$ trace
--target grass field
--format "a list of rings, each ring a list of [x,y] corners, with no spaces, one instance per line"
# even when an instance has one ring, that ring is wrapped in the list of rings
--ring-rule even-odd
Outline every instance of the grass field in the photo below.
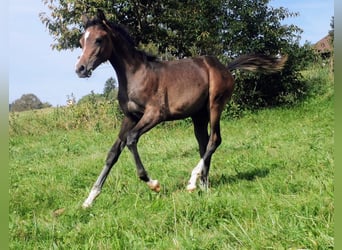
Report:
[[[151,177],[160,181],[163,189],[158,194],[150,191],[146,185],[137,178],[132,157],[126,148],[108,178],[102,193],[90,209],[84,210],[81,205],[102,168],[106,154],[115,138],[118,130],[114,123],[113,129],[99,126],[95,129],[61,127],[49,129],[48,114],[56,111],[22,113],[11,118],[10,147],[10,194],[9,223],[11,249],[332,249],[334,244],[333,219],[334,208],[333,185],[334,168],[333,155],[334,114],[333,101],[333,88],[325,94],[308,100],[295,107],[270,109],[248,114],[242,118],[229,121],[222,121],[222,144],[214,155],[210,175],[210,190],[187,193],[185,188],[192,169],[199,160],[196,143],[190,123],[173,123],[159,126],[142,137],[138,145],[142,159]]]

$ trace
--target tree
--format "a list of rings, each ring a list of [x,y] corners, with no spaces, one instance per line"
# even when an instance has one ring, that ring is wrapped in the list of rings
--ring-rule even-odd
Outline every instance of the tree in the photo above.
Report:
[[[329,33],[332,37],[333,39],[334,37],[334,16],[332,16],[330,24],[331,30],[330,29]]]
[[[330,24],[331,30],[329,30],[329,34],[331,37],[331,46],[334,47],[334,16],[332,16]],[[331,56],[331,59],[333,59],[333,53]]]
[[[116,99],[117,91],[117,84],[116,80],[112,77],[111,77],[105,82],[104,91],[103,89],[103,94],[106,99]]]
[[[177,57],[189,56],[200,54],[212,54],[217,55],[225,53],[228,49],[233,55],[238,51],[244,53],[262,49],[260,41],[265,43],[263,47],[271,45],[276,46],[275,42],[282,40],[289,42],[295,37],[295,33],[300,31],[297,27],[292,25],[285,27],[281,26],[280,21],[288,17],[298,15],[283,8],[276,9],[268,7],[269,0],[232,0],[228,1],[218,0],[203,0],[199,1],[187,0],[183,1],[173,0],[164,1],[158,0],[152,1],[120,0],[115,1],[101,0],[66,0],[62,1],[54,0],[43,0],[50,10],[52,14],[40,13],[41,20],[47,27],[56,42],[52,47],[59,50],[79,47],[78,41],[82,30],[81,15],[85,13],[95,15],[99,7],[107,13],[108,20],[120,23],[128,27],[137,44],[146,44],[153,42],[159,48],[159,52],[163,53],[167,50]]]
[[[10,111],[18,112],[27,110],[40,109],[45,108],[53,106],[52,105],[46,102],[45,103],[41,102],[39,98],[33,94],[25,94],[21,96],[21,97],[10,104]]]
[[[83,12],[94,16],[99,8],[104,10],[109,20],[125,25],[129,30],[137,45],[141,48],[151,48],[164,58],[175,57],[179,58],[207,54],[218,56],[221,61],[226,63],[239,55],[248,53],[277,54],[289,54],[289,62],[283,72],[272,76],[267,76],[238,73],[237,86],[233,100],[241,105],[255,107],[273,105],[289,98],[282,98],[289,95],[294,91],[296,96],[300,97],[301,93],[305,93],[306,86],[301,83],[299,72],[305,59],[297,55],[306,55],[307,48],[298,46],[301,30],[295,25],[282,26],[281,21],[287,18],[297,16],[299,13],[293,13],[285,8],[274,8],[269,6],[270,0],[197,0],[186,0],[182,1],[172,0],[139,1],[135,0],[43,0],[52,13],[41,13],[40,18],[46,26],[56,42],[52,47],[59,50],[76,48],[83,29],[81,19]]]
[[[105,98],[104,97],[102,94],[94,93],[93,89],[91,92],[91,93],[84,96],[78,100],[77,104],[85,104],[87,103],[93,105],[97,105],[97,103],[102,102],[103,102]]]
[[[331,73],[333,73],[334,69],[334,39],[335,41],[334,36],[334,17],[333,15],[330,23],[331,31],[330,29],[329,34],[331,37],[331,45],[333,49],[330,56],[330,63]]]

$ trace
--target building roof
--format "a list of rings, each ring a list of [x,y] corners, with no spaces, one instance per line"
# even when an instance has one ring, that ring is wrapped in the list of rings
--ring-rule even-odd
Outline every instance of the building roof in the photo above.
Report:
[[[332,38],[330,35],[328,35],[326,36],[320,40],[314,45],[314,49],[319,53],[326,53],[331,52],[333,51]]]

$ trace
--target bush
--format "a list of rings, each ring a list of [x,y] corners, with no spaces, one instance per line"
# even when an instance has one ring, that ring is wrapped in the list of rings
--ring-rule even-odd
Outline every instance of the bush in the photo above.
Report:
[[[101,132],[105,129],[113,129],[120,125],[123,116],[117,101],[99,101],[93,102],[89,101],[67,107],[59,107],[41,110],[29,111],[19,113],[11,112],[9,119],[9,129],[10,135],[34,135],[47,133],[53,130],[63,130],[67,131],[75,129],[90,130]]]
[[[226,109],[223,114],[223,118],[237,118],[243,115],[244,112],[253,111],[260,109],[281,106],[293,106],[298,104],[306,99],[333,92],[333,75],[330,63],[323,60],[318,57],[309,61],[303,62],[297,58],[290,57],[282,73],[269,75],[258,74],[253,76],[249,73],[238,72],[235,74],[236,84],[232,99],[227,105]],[[305,63],[305,69],[301,71],[297,70],[295,74],[289,74],[285,71],[291,71],[293,67],[304,67]]]

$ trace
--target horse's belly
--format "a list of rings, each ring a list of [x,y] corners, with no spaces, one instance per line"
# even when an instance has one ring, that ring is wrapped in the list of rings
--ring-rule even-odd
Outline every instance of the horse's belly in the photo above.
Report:
[[[204,108],[208,103],[208,95],[205,93],[201,93],[195,96],[192,94],[185,95],[187,94],[180,95],[176,100],[172,101],[174,102],[169,103],[169,106],[170,116],[177,118],[182,118],[191,116]]]

